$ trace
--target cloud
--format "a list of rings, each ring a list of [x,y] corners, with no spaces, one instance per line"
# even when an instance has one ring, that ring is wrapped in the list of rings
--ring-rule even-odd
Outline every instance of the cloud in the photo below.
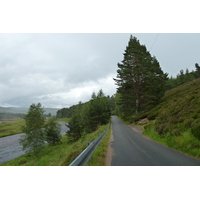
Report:
[[[116,93],[116,86],[112,78],[115,78],[117,74],[117,63],[123,61],[123,54],[129,40],[130,34],[56,34],[53,33],[47,34],[40,34],[0,34],[0,95],[1,93],[0,105],[28,106],[32,103],[36,103],[40,102],[46,107],[65,107],[73,105],[80,101],[84,102],[90,99],[92,92],[97,92],[101,88],[107,96]],[[132,34],[140,40],[140,43],[146,45],[147,49],[151,50],[151,54],[156,56],[163,70],[175,76],[181,69],[186,69],[187,66],[190,71],[194,68],[195,62],[200,63],[199,56],[200,34],[160,34],[155,43],[154,42],[158,34]]]

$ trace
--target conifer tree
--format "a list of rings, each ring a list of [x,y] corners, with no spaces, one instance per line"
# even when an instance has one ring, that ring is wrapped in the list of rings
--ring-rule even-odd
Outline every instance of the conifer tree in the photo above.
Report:
[[[60,132],[61,132],[61,126],[56,120],[56,118],[50,118],[47,122],[44,127],[45,129],[45,134],[46,140],[49,144],[53,144],[54,145],[59,142],[60,142],[60,140],[62,136]]]
[[[200,67],[198,63],[195,63],[195,69],[196,67],[195,74],[195,78],[200,78]]]
[[[129,116],[140,113],[149,109],[153,105],[157,104],[164,93],[165,89],[164,87],[167,79],[167,74],[163,73],[160,67],[159,63],[156,58],[151,56],[147,50],[145,46],[140,44],[139,40],[131,35],[129,42],[124,54],[124,58],[122,63],[118,63],[117,78],[113,78],[118,86],[118,93],[120,93],[120,101],[118,102],[121,106],[124,115]]]

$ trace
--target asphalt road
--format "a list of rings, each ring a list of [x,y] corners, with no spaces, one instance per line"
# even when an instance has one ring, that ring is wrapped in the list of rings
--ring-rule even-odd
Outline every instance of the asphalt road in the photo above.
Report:
[[[111,164],[113,166],[200,166],[200,161],[177,151],[160,144],[146,137],[141,134],[134,131],[128,126],[119,120],[117,117],[113,116],[112,119],[112,125],[113,137],[114,141],[110,144],[113,152]]]

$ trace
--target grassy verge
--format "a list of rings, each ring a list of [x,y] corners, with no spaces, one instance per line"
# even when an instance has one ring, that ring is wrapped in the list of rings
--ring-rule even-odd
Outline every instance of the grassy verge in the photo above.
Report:
[[[108,131],[103,139],[100,144],[95,151],[87,165],[88,166],[105,166],[105,160],[108,147],[109,143],[110,136],[111,132],[111,125]]]
[[[44,147],[39,154],[37,158],[36,158],[30,153],[21,156],[17,158],[3,164],[1,165],[6,166],[68,166],[84,149],[88,146],[88,142],[91,142],[98,137],[98,135],[102,133],[105,129],[107,125],[102,125],[104,126],[100,126],[98,130],[92,133],[84,135],[82,138],[75,142],[70,144],[66,136],[63,136],[61,140],[61,144],[54,146],[49,145]]]
[[[169,147],[185,153],[196,158],[200,159],[200,141],[194,137],[189,129],[188,130],[181,133],[182,134],[178,136],[172,135],[169,133],[168,133],[164,135],[159,135],[156,131],[154,126],[150,125],[151,126],[146,126],[145,131],[144,129],[143,134],[156,141]]]
[[[70,118],[58,118],[57,121],[69,122]]]
[[[1,137],[17,134],[22,132],[21,129],[22,126],[26,124],[25,123],[24,119],[15,119],[11,120],[4,120],[2,121],[6,123],[1,123],[0,126],[0,137]]]

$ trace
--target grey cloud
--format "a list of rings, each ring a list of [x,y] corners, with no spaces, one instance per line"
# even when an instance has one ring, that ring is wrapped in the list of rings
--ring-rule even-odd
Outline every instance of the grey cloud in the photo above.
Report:
[[[43,106],[60,107],[76,104],[80,101],[85,101],[89,100],[92,92],[102,88],[107,95],[113,95],[116,91],[116,87],[112,78],[116,77],[117,63],[122,61],[124,52],[129,40],[130,34],[55,34],[0,34],[0,95],[1,93],[0,105],[14,105],[27,106],[34,102],[36,103],[40,101],[46,105]],[[200,64],[199,56],[200,34],[158,34],[138,34],[132,34],[139,39],[141,44],[145,45],[152,55],[155,55],[160,63],[163,70],[175,76],[181,69],[185,69],[186,67],[190,70],[194,69],[194,65],[196,62]]]

